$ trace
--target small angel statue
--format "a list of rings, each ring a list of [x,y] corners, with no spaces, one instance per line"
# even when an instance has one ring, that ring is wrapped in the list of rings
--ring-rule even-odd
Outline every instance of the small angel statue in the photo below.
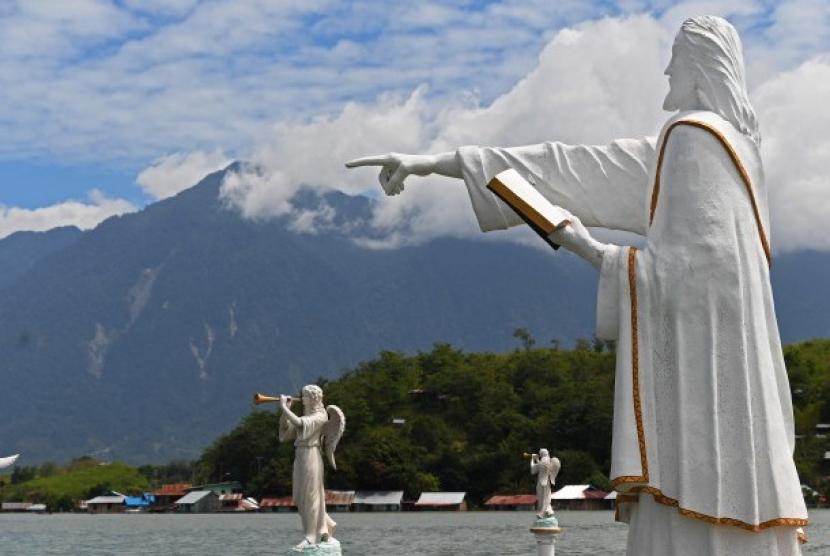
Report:
[[[551,505],[551,492],[561,465],[559,459],[550,456],[547,449],[541,448],[538,454],[532,454],[530,468],[531,474],[537,476],[537,517],[540,519],[545,519],[555,515]]]
[[[281,410],[279,436],[280,441],[293,440],[296,451],[293,472],[293,498],[302,520],[304,539],[292,550],[303,552],[311,551],[322,543],[329,545],[336,544],[336,550],[327,549],[322,553],[339,553],[339,544],[334,538],[336,523],[328,516],[325,505],[324,470],[322,452],[324,448],[333,469],[337,469],[334,454],[337,445],[345,429],[345,418],[339,406],[330,405],[324,409],[322,389],[315,385],[306,385],[302,390],[303,416],[298,416],[289,408],[293,398],[283,395],[279,397]]]

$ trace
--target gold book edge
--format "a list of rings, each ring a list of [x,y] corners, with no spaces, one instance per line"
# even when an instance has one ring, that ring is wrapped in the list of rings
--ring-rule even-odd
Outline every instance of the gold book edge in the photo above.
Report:
[[[536,226],[547,234],[551,233],[570,224],[570,221],[564,220],[558,224],[551,222],[523,199],[517,195],[508,187],[495,176],[486,186],[495,193],[510,206],[525,216]]]

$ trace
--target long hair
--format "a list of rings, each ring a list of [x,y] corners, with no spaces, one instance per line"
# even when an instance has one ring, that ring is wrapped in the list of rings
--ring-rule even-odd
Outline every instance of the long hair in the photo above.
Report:
[[[741,41],[735,28],[724,19],[713,16],[701,16],[685,20],[677,37],[687,44],[700,100],[704,108],[716,113],[731,123],[739,130],[750,137],[760,146],[761,139],[758,121],[747,94],[746,77]]]

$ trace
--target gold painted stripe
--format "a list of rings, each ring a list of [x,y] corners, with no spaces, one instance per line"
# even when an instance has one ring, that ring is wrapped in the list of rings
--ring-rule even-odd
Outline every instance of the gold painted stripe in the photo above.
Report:
[[[650,494],[656,502],[668,506],[677,508],[679,512],[683,515],[717,525],[728,525],[737,527],[752,532],[759,532],[763,530],[778,526],[791,526],[800,527],[808,525],[809,520],[800,518],[778,518],[762,522],[758,524],[753,524],[733,518],[722,517],[720,518],[698,512],[680,507],[678,500],[665,496],[660,489],[649,486],[640,486],[632,488],[632,492],[640,492]]]
[[[557,228],[557,226],[544,217],[533,207],[507,187],[495,176],[486,186],[495,193],[504,201],[509,205],[532,221],[533,223],[547,234],[554,232]]]
[[[637,251],[636,247],[630,247],[628,255],[628,277],[630,293],[631,315],[632,356],[632,370],[633,400],[641,464],[641,470],[644,481],[649,481],[649,476],[646,441],[643,425],[640,389],[639,362],[638,306],[636,269],[637,263]]]
[[[758,229],[761,241],[769,267],[772,263],[771,252],[766,233],[764,229],[753,188],[748,173],[738,157],[736,152],[724,136],[714,127],[707,123],[695,120],[681,120],[671,125],[666,132],[658,157],[655,180],[652,195],[650,211],[649,226],[653,221],[660,189],[660,177],[664,154],[670,132],[679,125],[685,124],[700,128],[710,132],[715,136],[726,150],[737,169],[747,189]]]

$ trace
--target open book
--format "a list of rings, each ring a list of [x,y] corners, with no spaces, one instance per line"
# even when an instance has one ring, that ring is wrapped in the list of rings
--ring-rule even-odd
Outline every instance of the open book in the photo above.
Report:
[[[549,201],[514,169],[509,169],[498,174],[486,185],[489,189],[508,205],[543,239],[555,249],[560,247],[548,237],[551,233],[570,224],[570,213]]]

